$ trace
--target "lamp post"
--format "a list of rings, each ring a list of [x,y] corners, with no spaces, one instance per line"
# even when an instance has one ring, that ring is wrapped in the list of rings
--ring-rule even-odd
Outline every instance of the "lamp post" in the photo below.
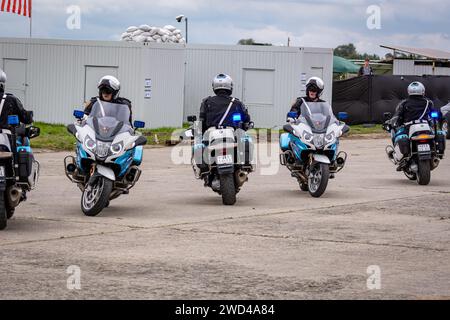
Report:
[[[185,21],[185,31],[186,43],[188,43],[188,19],[187,17],[183,15],[180,15],[176,17],[176,21],[180,23],[184,18]]]

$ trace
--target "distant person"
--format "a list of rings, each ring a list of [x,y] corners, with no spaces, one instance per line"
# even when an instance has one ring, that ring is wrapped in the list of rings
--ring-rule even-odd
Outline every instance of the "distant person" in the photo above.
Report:
[[[370,59],[366,57],[364,65],[359,69],[358,75],[361,76],[373,75],[373,69],[370,65]]]
[[[128,106],[130,110],[130,118],[129,120],[132,124],[132,110],[131,101],[123,97],[119,97],[120,89],[120,83],[118,79],[112,76],[107,75],[101,78],[98,84],[99,96],[91,98],[90,102],[86,106],[84,110],[85,114],[89,115],[95,102],[99,99],[102,101],[108,102],[116,104],[123,104]]]

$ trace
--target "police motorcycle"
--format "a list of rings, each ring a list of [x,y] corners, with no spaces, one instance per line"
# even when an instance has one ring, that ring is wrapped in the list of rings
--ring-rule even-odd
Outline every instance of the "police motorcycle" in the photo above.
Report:
[[[254,125],[252,121],[247,125],[242,122],[242,116],[239,112],[232,115],[234,127],[217,126],[209,128],[203,135],[201,125],[196,116],[190,116],[186,119],[191,123],[191,127],[184,133],[184,138],[190,139],[192,147],[192,153],[191,162],[195,177],[200,180],[204,180],[204,186],[209,187],[215,192],[222,196],[222,201],[224,205],[234,205],[237,201],[236,196],[240,191],[244,183],[248,181],[248,175],[255,170],[252,164],[253,154],[253,139],[245,130],[252,129]],[[204,170],[200,170],[199,166],[204,168]]]
[[[7,220],[13,217],[16,208],[19,204],[27,199],[26,194],[36,187],[39,175],[39,163],[34,157],[30,144],[30,139],[40,136],[40,130],[38,127],[21,125],[17,115],[8,116],[8,123],[9,129],[0,129],[0,226],[0,230],[7,228]]]
[[[68,125],[67,130],[77,138],[76,149],[76,157],[70,156],[66,157],[64,161],[66,175],[71,182],[76,183],[82,192],[81,203],[81,209],[86,216],[97,216],[113,200],[124,194],[129,194],[129,190],[135,186],[141,175],[141,171],[139,167],[142,162],[143,152],[143,146],[147,143],[147,139],[135,130],[145,127],[145,123],[140,121],[134,121],[134,130],[130,122],[130,111],[128,106],[124,104],[117,104],[98,100],[93,105],[90,115],[86,116],[83,111],[74,110],[75,123]]]
[[[447,132],[446,133],[446,138],[449,139],[450,139],[450,131],[448,130],[448,126],[450,122],[450,103],[448,103],[448,104],[442,107],[441,110],[440,109],[443,119],[443,131]]]
[[[440,161],[444,158],[445,146],[445,138],[446,134],[444,126],[440,129],[441,112],[433,111],[426,118],[409,122],[397,128],[393,127],[396,121],[396,117],[393,118],[391,112],[384,113],[385,122],[382,128],[390,133],[394,146],[389,145],[385,148],[389,159],[397,166],[397,171],[402,171],[409,180],[416,181],[420,185],[429,185],[431,178],[431,171],[435,170],[439,165]]]
[[[331,106],[325,102],[309,102],[303,101],[301,108],[300,118],[296,119],[297,115],[294,111],[288,114],[289,123],[283,127],[285,132],[280,137],[280,147],[281,149],[280,160],[281,165],[286,166],[291,173],[292,177],[296,178],[302,191],[309,191],[310,195],[317,198],[322,196],[326,190],[330,178],[333,179],[335,174],[341,171],[346,164],[347,156],[346,152],[338,152],[339,146],[339,138],[343,135],[348,133],[350,129],[345,123],[341,122],[334,116]],[[342,120],[348,119],[348,113],[342,112],[337,116]]]

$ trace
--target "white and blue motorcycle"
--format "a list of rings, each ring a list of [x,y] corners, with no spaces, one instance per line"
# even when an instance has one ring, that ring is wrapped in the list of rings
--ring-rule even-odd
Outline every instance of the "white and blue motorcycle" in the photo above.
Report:
[[[30,146],[30,139],[40,136],[40,129],[33,126],[26,126],[20,123],[17,115],[10,115],[8,118],[8,129],[0,129],[0,230],[7,228],[7,221],[13,217],[16,208],[19,204],[27,199],[27,193],[35,188],[39,177],[39,163],[34,157],[33,152]]]
[[[76,122],[67,127],[69,132],[77,138],[76,151],[76,157],[70,156],[66,157],[64,161],[66,174],[70,181],[77,184],[82,192],[81,207],[84,214],[88,216],[97,216],[104,208],[109,206],[110,201],[117,198],[123,194],[128,194],[130,189],[137,183],[141,174],[139,167],[142,161],[143,151],[143,146],[147,143],[147,139],[134,129],[130,122],[130,111],[128,105],[116,104],[98,100],[94,104],[89,116],[85,116],[84,111],[75,111]],[[146,123],[139,121],[134,121],[134,128],[144,128]]]
[[[302,191],[308,191],[314,197],[318,197],[322,196],[326,189],[330,178],[333,179],[335,174],[339,172],[344,168],[347,159],[347,155],[344,151],[338,153],[339,139],[342,135],[349,132],[349,128],[345,123],[341,122],[334,116],[331,106],[325,102],[309,102],[303,101],[301,108],[300,118],[296,119],[297,113],[288,113],[289,123],[283,127],[285,132],[280,136],[280,146],[281,150],[280,159],[280,163],[288,168],[291,172],[291,176],[296,178]],[[349,116],[343,112],[339,114],[339,119],[344,119]]]

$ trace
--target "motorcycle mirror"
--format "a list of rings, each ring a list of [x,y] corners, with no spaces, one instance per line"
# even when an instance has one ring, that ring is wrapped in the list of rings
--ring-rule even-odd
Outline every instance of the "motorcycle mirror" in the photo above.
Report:
[[[78,110],[74,110],[73,115],[74,117],[78,119],[82,119],[83,118],[85,114],[84,111]]]
[[[145,122],[141,121],[134,121],[134,126],[136,129],[140,129],[145,128]]]
[[[346,120],[350,117],[349,116],[347,112],[339,112],[338,115],[338,119],[342,121]]]
[[[385,112],[383,115],[385,121],[390,120],[392,117],[392,113],[388,112]]]
[[[192,116],[188,116],[187,119],[188,122],[193,122],[197,121],[197,117],[194,115],[190,115]]]
[[[192,138],[194,136],[192,130],[188,130],[186,131],[185,132],[185,137],[190,138]]]
[[[20,121],[19,122],[19,117],[16,115],[12,115],[8,116],[8,125],[13,126],[15,126],[19,125]]]
[[[28,137],[30,139],[36,138],[36,137],[40,136],[40,128],[36,127],[33,127],[33,126],[29,128]]]

